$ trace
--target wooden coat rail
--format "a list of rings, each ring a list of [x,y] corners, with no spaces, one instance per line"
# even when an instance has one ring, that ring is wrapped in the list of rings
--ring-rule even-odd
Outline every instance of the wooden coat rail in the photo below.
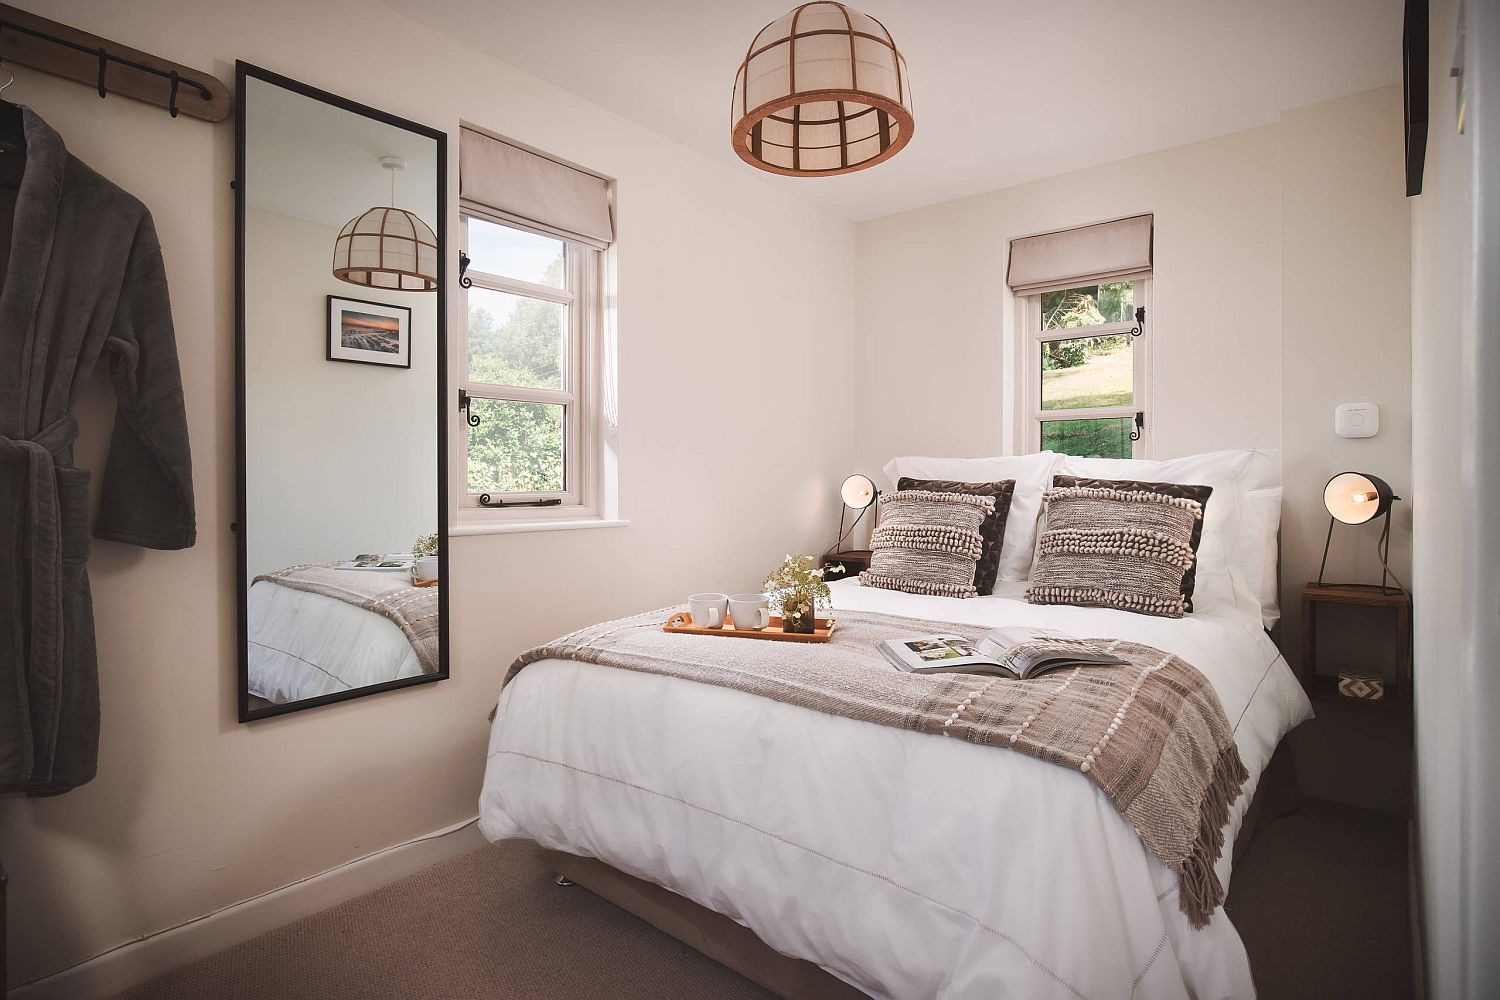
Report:
[[[233,103],[227,86],[216,77],[0,2],[0,65],[13,62],[96,88],[102,98],[112,93],[167,110],[174,117],[181,113],[208,122],[222,121],[232,113]]]

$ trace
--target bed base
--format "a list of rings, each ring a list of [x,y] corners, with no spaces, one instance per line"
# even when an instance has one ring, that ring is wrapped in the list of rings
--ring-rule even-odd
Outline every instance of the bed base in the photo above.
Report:
[[[784,1000],[868,1000],[867,995],[813,963],[778,953],[743,925],[656,884],[624,873],[601,861],[544,848],[543,855],[561,887],[576,883],[750,980]],[[1273,820],[1299,808],[1301,796],[1288,744],[1284,740],[1274,753],[1263,774],[1232,849],[1233,864],[1238,864],[1256,835]]]
[[[868,1000],[868,996],[811,962],[786,956],[772,949],[747,928],[733,920],[651,882],[628,875],[600,861],[553,850],[543,850],[547,863],[559,876],[558,884],[572,883],[584,887],[785,1000]]]

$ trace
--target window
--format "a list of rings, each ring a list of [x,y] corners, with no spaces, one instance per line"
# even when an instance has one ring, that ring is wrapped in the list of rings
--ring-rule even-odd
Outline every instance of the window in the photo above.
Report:
[[[464,212],[461,217],[464,254],[470,259],[465,275],[473,284],[463,290],[464,337],[460,403],[464,410],[461,510],[520,508],[528,515],[597,513],[599,500],[595,484],[602,314],[602,252],[593,246]]]
[[[1026,450],[1051,450],[1073,455],[1120,458],[1141,457],[1148,453],[1149,337],[1144,335],[1149,279],[1091,284],[1040,292],[1025,297],[1026,361],[1022,368],[1024,385]]]

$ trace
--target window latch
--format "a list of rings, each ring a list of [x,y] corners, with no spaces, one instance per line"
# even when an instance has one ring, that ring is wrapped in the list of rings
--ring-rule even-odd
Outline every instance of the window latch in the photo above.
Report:
[[[1145,306],[1135,308],[1135,324],[1129,332],[1130,336],[1134,338],[1139,337],[1143,334],[1146,314]]]
[[[560,497],[527,501],[492,500],[490,493],[485,493],[478,496],[477,502],[480,507],[491,508],[538,507],[560,506],[562,501]]]
[[[473,286],[473,279],[466,276],[466,272],[471,263],[471,259],[465,251],[461,250],[459,260],[459,271],[458,282],[461,287],[467,289]]]
[[[481,422],[481,418],[477,415],[473,413],[470,405],[472,399],[464,389],[460,388],[458,391],[459,401],[459,409],[465,412],[468,424],[472,427],[478,427]]]
[[[1142,435],[1145,421],[1144,415],[1144,411],[1137,411],[1134,418],[1134,428],[1130,434],[1130,441],[1139,441]]]

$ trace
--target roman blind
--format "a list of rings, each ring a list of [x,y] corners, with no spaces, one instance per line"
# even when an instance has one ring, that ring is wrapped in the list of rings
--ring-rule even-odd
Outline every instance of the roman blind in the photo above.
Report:
[[[460,135],[460,198],[463,209],[528,226],[567,239],[575,240],[603,249],[614,240],[609,185],[606,179],[465,127]]]
[[[1146,214],[1082,227],[1014,239],[1010,243],[1007,283],[1019,295],[1070,287],[1092,281],[1118,281],[1150,276],[1152,269],[1153,247],[1153,215]]]

